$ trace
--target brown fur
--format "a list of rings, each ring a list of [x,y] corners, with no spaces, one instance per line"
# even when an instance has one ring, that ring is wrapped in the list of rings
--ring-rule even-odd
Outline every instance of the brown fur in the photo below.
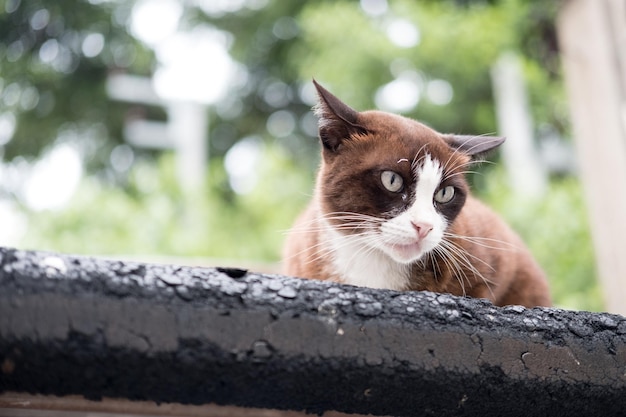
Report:
[[[410,264],[410,279],[404,290],[427,290],[489,299],[497,305],[517,304],[530,307],[551,305],[549,290],[545,276],[520,239],[495,213],[470,195],[469,188],[463,174],[471,160],[480,154],[500,144],[504,139],[474,138],[443,135],[418,122],[399,116],[377,111],[357,112],[348,107],[316,83],[321,98],[317,112],[320,117],[320,136],[323,147],[321,164],[314,196],[310,204],[297,220],[286,243],[284,253],[284,273],[300,277],[345,282],[344,278],[337,272],[326,242],[329,238],[323,218],[329,213],[344,212],[359,213],[382,218],[389,218],[401,213],[408,205],[411,199],[410,193],[391,194],[380,189],[376,174],[382,170],[392,169],[403,176],[409,191],[415,180],[410,163],[402,164],[398,162],[402,157],[412,162],[427,153],[445,164],[444,182],[455,187],[457,193],[454,202],[437,208],[449,222],[446,231],[455,235],[444,238],[466,253],[471,265],[447,261],[436,251],[420,260]],[[358,222],[335,218],[328,221],[344,234],[358,233],[361,227]]]

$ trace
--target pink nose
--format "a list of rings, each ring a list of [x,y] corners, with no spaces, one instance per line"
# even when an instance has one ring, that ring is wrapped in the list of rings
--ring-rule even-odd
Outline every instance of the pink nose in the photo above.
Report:
[[[411,222],[412,225],[416,231],[419,238],[420,239],[422,239],[426,237],[434,227],[431,224],[422,222]]]

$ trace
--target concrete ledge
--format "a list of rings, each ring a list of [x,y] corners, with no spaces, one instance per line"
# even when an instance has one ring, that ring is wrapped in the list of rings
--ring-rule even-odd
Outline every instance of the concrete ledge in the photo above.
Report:
[[[367,289],[235,270],[134,263],[0,248],[0,391],[63,396],[79,395],[89,399],[114,398],[184,404],[215,404],[321,413],[330,410],[348,413],[406,416],[417,415],[602,416],[623,415],[626,409],[626,318],[616,315],[516,307],[497,308],[485,301],[428,293],[403,293]]]

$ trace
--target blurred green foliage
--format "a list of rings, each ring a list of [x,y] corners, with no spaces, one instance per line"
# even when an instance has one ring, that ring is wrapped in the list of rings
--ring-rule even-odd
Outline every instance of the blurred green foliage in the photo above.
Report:
[[[284,236],[300,209],[310,197],[312,176],[309,172],[299,169],[294,161],[278,146],[266,145],[263,150],[263,158],[258,168],[259,187],[244,195],[234,195],[228,185],[227,175],[219,159],[210,165],[208,186],[199,192],[185,193],[181,191],[176,179],[174,160],[171,154],[164,155],[155,163],[139,163],[132,169],[126,189],[106,184],[94,178],[85,179],[67,208],[61,211],[45,211],[30,214],[28,232],[23,243],[24,247],[73,253],[96,254],[154,255],[207,258],[248,261],[277,261]]]
[[[16,115],[18,123],[12,140],[0,148],[0,155],[9,160],[19,156],[31,159],[39,155],[52,143],[61,132],[72,130],[84,136],[85,163],[92,172],[101,170],[108,164],[109,154],[114,146],[122,141],[121,132],[127,106],[107,100],[104,88],[107,74],[112,71],[131,71],[137,74],[150,74],[154,60],[153,53],[127,32],[127,18],[133,4],[63,0],[51,2],[40,0],[0,0],[0,94],[0,114],[8,110]],[[83,45],[90,34],[103,42],[102,51],[93,57],[83,52]]]
[[[131,11],[135,2],[82,1],[0,0],[0,114],[11,111],[18,123],[13,139],[0,147],[3,163],[34,159],[58,141],[63,132],[71,131],[78,138],[88,175],[67,207],[59,211],[28,212],[28,229],[21,247],[89,254],[189,256],[251,261],[278,261],[285,231],[310,197],[319,153],[309,95],[311,78],[315,78],[359,111],[375,107],[376,90],[408,71],[417,74],[423,85],[418,105],[405,113],[445,132],[477,134],[497,132],[489,69],[500,54],[512,50],[522,58],[535,125],[567,138],[570,129],[559,64],[554,25],[558,2],[537,2],[530,0],[411,0],[377,1],[387,8],[380,14],[366,14],[358,2],[349,0],[306,2],[272,1],[243,1],[238,9],[210,11],[199,2],[186,3],[179,27],[183,30],[206,24],[230,35],[230,54],[246,68],[246,79],[211,110],[209,155],[211,159],[205,188],[189,194],[178,187],[172,154],[134,149],[134,165],[123,173],[111,167],[111,152],[122,140],[124,120],[145,114],[163,118],[162,111],[153,107],[112,102],[105,94],[105,80],[110,72],[149,75],[157,65],[154,53],[129,33]],[[603,306],[596,281],[593,253],[580,186],[575,178],[553,178],[547,195],[539,201],[520,201],[507,186],[502,170],[487,170],[477,182],[477,191],[521,233],[549,275],[557,306],[598,310]],[[236,194],[230,186],[222,158],[238,141],[251,135],[263,137],[263,157],[257,171],[258,185],[248,194]],[[416,43],[407,47],[393,42],[387,31],[397,21],[408,21],[419,31]],[[432,80],[445,80],[454,93],[449,104],[435,103],[424,90]],[[293,130],[281,138],[270,135],[267,121],[279,112],[293,122]],[[90,57],[82,47],[88,36],[95,34],[104,40],[102,52]],[[0,181],[0,196],[20,202],[19,192]],[[46,46],[57,45],[56,59],[45,61]],[[23,99],[9,100],[7,91],[17,86]],[[26,92],[36,93],[37,100],[28,102]]]

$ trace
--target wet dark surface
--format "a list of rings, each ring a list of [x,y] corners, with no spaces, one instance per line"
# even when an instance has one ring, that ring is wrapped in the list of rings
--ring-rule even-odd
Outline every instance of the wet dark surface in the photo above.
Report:
[[[111,261],[47,253],[0,249],[0,390],[60,395],[77,394],[92,399],[111,397],[195,404],[209,403],[322,412],[326,410],[387,415],[508,415],[543,416],[624,415],[626,411],[626,319],[622,316],[550,309],[498,308],[485,301],[430,293],[403,293],[375,290],[256,273],[232,268],[204,268]]]

